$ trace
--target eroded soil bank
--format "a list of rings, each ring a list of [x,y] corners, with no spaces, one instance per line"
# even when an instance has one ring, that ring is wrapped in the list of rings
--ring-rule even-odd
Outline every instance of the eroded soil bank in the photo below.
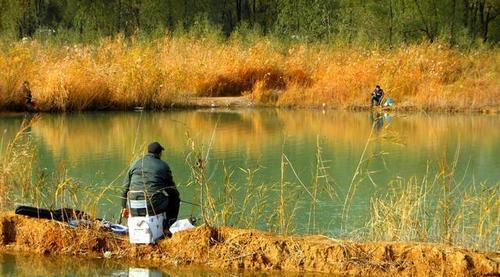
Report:
[[[278,236],[265,232],[224,227],[220,228],[199,227],[195,229],[174,234],[173,238],[162,240],[157,246],[129,245],[127,238],[94,228],[82,227],[73,229],[62,223],[48,220],[28,218],[4,212],[0,217],[0,250],[33,252],[56,255],[72,255],[86,257],[103,256],[108,250],[113,258],[131,259],[158,266],[185,265],[193,264],[219,269],[227,269],[259,271],[264,270],[280,270],[294,272],[321,272],[333,274],[372,275],[384,275],[427,276],[431,275],[464,276],[498,275],[500,271],[500,253],[482,253],[440,244],[385,242],[366,242],[362,243],[336,240],[322,236]]]

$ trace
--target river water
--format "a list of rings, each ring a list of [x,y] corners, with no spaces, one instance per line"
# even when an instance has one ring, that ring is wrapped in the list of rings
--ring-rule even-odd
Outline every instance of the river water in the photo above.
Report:
[[[190,202],[198,202],[198,193],[193,185],[189,165],[186,160],[193,142],[209,160],[207,176],[214,191],[222,190],[224,171],[231,173],[231,179],[237,191],[237,202],[244,198],[249,175],[245,171],[254,171],[253,184],[275,184],[280,182],[282,160],[287,161],[282,179],[303,189],[300,203],[293,217],[296,222],[294,232],[306,233],[306,223],[310,218],[308,192],[314,191],[311,184],[317,168],[317,154],[320,149],[324,168],[321,175],[329,175],[319,181],[329,185],[318,190],[316,216],[318,223],[315,231],[335,235],[340,230],[339,220],[344,200],[361,157],[365,175],[356,190],[350,212],[351,221],[362,223],[369,210],[370,198],[387,193],[390,180],[415,176],[420,179],[425,175],[432,175],[443,162],[450,164],[456,159],[456,177],[466,184],[483,181],[496,185],[500,180],[500,119],[498,115],[419,113],[410,114],[276,109],[207,109],[203,110],[177,110],[162,112],[102,112],[63,114],[43,114],[30,130],[35,143],[41,168],[48,172],[64,169],[69,176],[77,178],[83,186],[106,191],[99,204],[99,216],[116,220],[120,208],[119,192],[124,173],[131,161],[139,155],[151,141],[159,141],[166,149],[163,159],[169,163],[183,199]],[[16,132],[24,118],[23,114],[5,114],[0,116],[3,146]],[[180,211],[181,217],[200,216],[200,212],[189,204],[183,204]],[[271,189],[269,202],[278,202],[279,193]],[[257,226],[264,226],[261,221]]]
[[[317,197],[320,202],[317,218],[323,225],[320,231],[335,234],[342,205],[363,152],[365,176],[357,188],[352,204],[351,219],[361,218],[369,212],[369,199],[386,192],[390,179],[429,176],[444,162],[451,164],[456,160],[457,177],[465,184],[484,180],[492,184],[500,182],[500,115],[448,114],[399,114],[310,110],[259,109],[218,110],[186,110],[162,112],[102,112],[71,114],[43,114],[30,130],[36,146],[40,167],[50,173],[63,168],[69,176],[77,178],[85,186],[92,187],[97,191],[109,188],[100,202],[100,216],[113,220],[119,212],[119,193],[124,173],[131,161],[139,155],[150,141],[159,141],[166,149],[163,159],[169,163],[184,200],[197,202],[198,192],[190,183],[190,168],[186,161],[193,141],[209,161],[207,176],[214,191],[221,189],[224,178],[224,169],[232,174],[231,180],[240,190],[237,197],[244,197],[244,187],[248,185],[246,169],[256,171],[252,179],[255,184],[275,184],[281,180],[281,166],[283,158],[287,163],[284,173],[284,180],[304,189],[302,193],[312,192],[312,181],[317,169],[317,153],[320,148],[324,169],[321,173],[328,175],[328,189],[320,189]],[[24,118],[22,114],[0,116],[3,146],[15,134]],[[296,232],[304,231],[300,223],[308,220],[308,211],[300,206],[294,217],[298,222]],[[199,216],[199,212],[187,204],[181,207],[181,218],[193,214]],[[303,206],[307,206],[307,198],[303,198]]]
[[[334,236],[340,232],[340,216],[345,198],[360,160],[364,175],[353,198],[349,218],[353,226],[362,227],[370,209],[370,199],[388,192],[391,180],[432,175],[438,170],[440,164],[456,162],[456,178],[466,186],[474,182],[497,184],[500,180],[500,117],[496,115],[454,114],[410,114],[272,109],[243,109],[231,110],[217,109],[213,110],[178,110],[163,112],[101,112],[66,114],[42,114],[29,130],[35,144],[39,166],[45,173],[64,172],[80,181],[81,186],[105,192],[99,203],[99,216],[116,221],[120,208],[119,192],[124,173],[130,164],[151,141],[159,141],[166,149],[164,159],[171,167],[183,200],[198,203],[198,192],[192,184],[190,165],[187,161],[194,143],[208,161],[207,177],[213,191],[224,191],[224,171],[230,174],[236,204],[243,202],[248,186],[269,186],[267,202],[280,202],[279,184],[281,180],[298,188],[295,192],[285,190],[300,203],[288,209],[293,209],[294,233],[319,232]],[[42,258],[4,253],[0,255],[1,276],[193,276],[201,274],[207,276],[223,276],[217,273],[171,270],[167,272],[151,268],[141,268],[102,260],[86,261],[71,259]],[[21,114],[2,114],[0,118],[0,130],[2,134],[0,149],[4,151],[7,142],[15,135],[25,115]],[[314,217],[317,223],[312,231],[309,227],[311,215],[309,193],[314,191],[313,182],[315,174],[328,176],[320,179],[316,200],[318,204]],[[179,217],[200,216],[200,211],[189,204],[182,204]],[[317,153],[321,153],[322,171],[317,174]],[[271,229],[262,221],[256,222],[256,227]],[[244,172],[254,171],[252,182],[248,181],[248,174]],[[227,194],[215,199],[225,203]],[[285,164],[282,176],[281,169],[284,160]]]
[[[279,277],[286,276],[308,276],[312,277],[327,276],[326,274],[286,274],[277,272],[273,273],[262,274],[246,272],[235,272],[211,271],[205,268],[189,267],[147,267],[119,260],[105,259],[84,259],[72,257],[50,256],[42,256],[30,254],[24,254],[0,253],[0,276],[7,277],[69,277],[98,276],[121,277],[206,277],[247,276],[245,277],[259,276]]]

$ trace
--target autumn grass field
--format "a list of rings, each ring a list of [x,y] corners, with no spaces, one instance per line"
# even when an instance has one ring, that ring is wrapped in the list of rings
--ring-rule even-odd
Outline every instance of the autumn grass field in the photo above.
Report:
[[[131,39],[113,38],[103,39],[94,43],[69,45],[44,43],[35,40],[0,44],[0,109],[5,110],[14,110],[22,108],[22,99],[18,92],[21,82],[28,80],[39,109],[43,111],[118,110],[141,106],[147,109],[162,109],[174,106],[186,106],[192,96],[246,96],[257,104],[292,107],[323,107],[349,109],[368,108],[371,91],[377,83],[386,91],[386,95],[395,99],[396,107],[409,109],[497,111],[500,94],[500,50],[496,47],[459,50],[437,43],[402,46],[394,49],[366,48],[300,43],[285,44],[263,37],[247,42],[237,39],[230,39],[224,42],[209,38],[186,37],[169,37],[147,42]]]

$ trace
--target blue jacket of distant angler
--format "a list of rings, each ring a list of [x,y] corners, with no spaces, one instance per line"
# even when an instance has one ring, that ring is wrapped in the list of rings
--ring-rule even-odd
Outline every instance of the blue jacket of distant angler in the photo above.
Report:
[[[154,214],[158,213],[163,211],[155,211],[155,208],[161,205],[167,195],[171,199],[179,199],[179,193],[176,188],[170,168],[167,163],[166,163],[151,153],[149,153],[133,162],[126,175],[123,184],[121,197],[122,199],[122,208],[126,208],[127,204],[127,195],[129,191],[144,191],[146,194],[148,204],[148,208]],[[131,194],[130,197],[132,200],[143,199],[143,194]]]

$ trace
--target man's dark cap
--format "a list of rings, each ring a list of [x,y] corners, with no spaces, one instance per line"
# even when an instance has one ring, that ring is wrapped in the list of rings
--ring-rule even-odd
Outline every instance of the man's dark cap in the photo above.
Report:
[[[151,153],[156,154],[160,154],[164,149],[158,142],[154,142],[148,145],[148,152]]]

